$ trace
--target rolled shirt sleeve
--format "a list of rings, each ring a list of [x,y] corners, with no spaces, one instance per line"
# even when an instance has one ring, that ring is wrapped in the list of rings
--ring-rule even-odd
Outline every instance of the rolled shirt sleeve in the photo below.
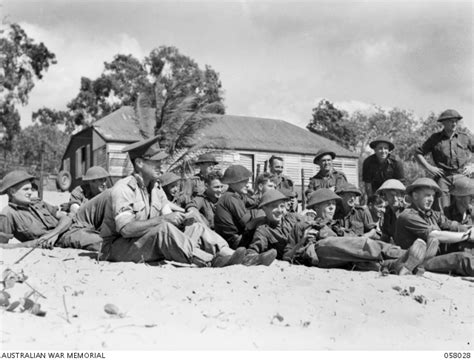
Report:
[[[111,192],[112,206],[113,213],[116,226],[116,232],[120,233],[123,227],[127,224],[135,220],[135,214],[145,209],[145,204],[142,200],[137,202],[134,192],[131,188],[127,187],[114,187]]]

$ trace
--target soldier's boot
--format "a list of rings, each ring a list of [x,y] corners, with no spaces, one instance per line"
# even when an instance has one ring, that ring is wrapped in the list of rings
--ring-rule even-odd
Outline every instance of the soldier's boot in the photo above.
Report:
[[[225,267],[233,265],[242,264],[245,257],[246,251],[247,250],[243,247],[239,247],[232,255],[225,255],[221,253],[218,253],[214,258],[211,263],[211,267]]]
[[[248,249],[242,264],[248,266],[259,266],[257,265],[269,266],[275,260],[277,255],[277,251],[274,249],[272,249],[260,254],[256,252]]]
[[[392,265],[392,269],[396,274],[401,275],[409,275],[413,274],[414,269],[423,262],[425,257],[426,251],[426,244],[422,239],[417,239],[404,255],[395,261]]]
[[[193,250],[193,255],[191,261],[191,263],[201,268],[204,267],[210,267],[212,261],[215,257],[211,254],[197,248]]]

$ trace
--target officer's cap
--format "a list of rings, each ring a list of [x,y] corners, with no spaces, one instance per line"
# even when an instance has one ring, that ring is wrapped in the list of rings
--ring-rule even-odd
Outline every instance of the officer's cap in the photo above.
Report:
[[[133,160],[139,157],[146,160],[161,160],[167,157],[169,155],[163,150],[165,149],[160,149],[158,141],[159,136],[154,136],[154,137],[143,140],[129,145],[123,148],[121,152],[128,152],[130,159]]]
[[[337,200],[341,199],[341,198],[328,188],[320,188],[315,191],[311,192],[309,196],[307,204],[307,207],[312,207],[318,204],[332,200]]]
[[[211,163],[217,166],[218,162],[214,156],[212,154],[208,153],[207,154],[203,154],[199,156],[197,160],[196,159],[195,164],[207,163]]]
[[[474,195],[474,180],[470,178],[463,175],[458,175],[454,177],[452,189],[451,187],[450,192],[450,194],[456,196],[463,196]]]
[[[424,177],[416,180],[411,184],[407,187],[406,191],[409,195],[414,191],[420,188],[429,188],[435,190],[437,194],[441,194],[441,190],[437,184],[433,179]]]
[[[259,207],[261,208],[264,206],[277,201],[285,201],[289,198],[280,192],[280,191],[273,189],[266,191],[263,195],[259,203]]]
[[[392,151],[395,147],[393,143],[386,137],[379,137],[369,143],[370,148],[375,149],[376,145],[380,143],[387,143],[389,147],[389,150]]]
[[[32,180],[36,178],[35,176],[31,175],[26,172],[22,170],[16,170],[18,171],[14,171],[10,172],[4,176],[0,185],[0,194],[5,194],[8,189],[23,182],[28,180]]]
[[[222,183],[227,184],[231,184],[238,183],[242,181],[247,180],[252,176],[252,173],[242,165],[231,165],[225,170],[224,175],[221,181]]]
[[[350,193],[354,193],[360,196],[362,195],[361,191],[354,185],[350,183],[344,183],[337,189],[335,190],[336,194]]]
[[[177,175],[173,173],[169,172],[165,173],[160,177],[160,182],[161,186],[166,186],[174,183],[180,180],[181,178]]]
[[[334,160],[336,157],[336,156],[335,152],[329,150],[324,148],[322,148],[317,152],[315,157],[313,161],[314,164],[318,164],[318,163],[320,159],[321,158],[326,155],[330,155]]]
[[[396,179],[388,179],[382,184],[376,192],[378,194],[382,193],[385,190],[396,190],[404,192],[406,191],[406,187],[404,186],[402,182]]]
[[[98,179],[107,178],[110,176],[108,172],[103,168],[99,166],[94,166],[90,168],[89,168],[86,173],[82,178],[83,181],[89,181]]]
[[[437,120],[438,122],[442,122],[444,120],[451,119],[455,119],[459,120],[463,118],[457,111],[452,109],[448,109],[448,110],[443,111],[440,115]]]

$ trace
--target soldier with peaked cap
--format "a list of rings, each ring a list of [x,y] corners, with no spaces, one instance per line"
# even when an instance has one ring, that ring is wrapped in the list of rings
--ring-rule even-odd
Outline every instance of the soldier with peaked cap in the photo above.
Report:
[[[385,212],[381,224],[381,240],[393,244],[394,242],[395,231],[397,218],[405,208],[405,202],[404,200],[406,187],[399,180],[393,179],[389,179],[384,182],[379,189],[377,189],[376,193],[382,196],[386,202]]]
[[[122,150],[128,152],[134,167],[134,173],[127,177],[116,182],[111,191],[111,200],[106,209],[103,223],[101,227],[102,245],[100,259],[115,262],[148,262],[166,260],[195,265],[219,267],[242,263],[245,255],[245,249],[239,249],[234,252],[222,238],[200,223],[195,223],[185,228],[183,233],[179,228],[184,220],[184,214],[180,212],[173,212],[166,195],[157,182],[161,169],[161,161],[168,156],[157,144],[158,137],[154,137],[127,146]]]
[[[69,203],[69,212],[73,214],[76,213],[80,206],[97,195],[104,191],[107,187],[107,182],[110,176],[108,172],[103,168],[99,166],[94,166],[89,168],[86,173],[82,178],[83,183],[72,190],[71,193]]]
[[[8,204],[2,211],[3,215],[0,218],[0,232],[12,235],[21,242],[29,242],[30,245],[40,245],[45,248],[51,248],[61,242],[61,239],[64,233],[71,225],[71,219],[64,213],[59,211],[58,207],[53,206],[43,201],[33,198],[33,192],[32,181],[36,178],[22,170],[9,172],[3,179],[0,188],[0,194],[4,194],[8,195]],[[8,241],[6,237],[2,237],[3,244]]]
[[[336,214],[335,218],[342,227],[347,231],[357,236],[362,236],[377,239],[376,224],[373,220],[369,210],[365,207],[358,205],[356,201],[358,196],[362,195],[359,189],[350,183],[346,183],[336,189],[335,193],[341,198],[340,205]]]
[[[397,179],[404,183],[404,173],[402,161],[391,153],[395,146],[387,137],[379,137],[371,142],[369,145],[375,152],[363,161],[362,177],[365,187],[367,196],[373,195],[380,186],[388,179]]]
[[[433,134],[415,151],[415,157],[419,163],[423,166],[438,184],[441,190],[441,207],[447,207],[450,203],[449,188],[452,187],[453,176],[457,174],[462,174],[469,176],[473,173],[472,166],[472,156],[474,149],[474,142],[471,136],[457,129],[457,124],[462,117],[456,110],[448,109],[441,113],[437,120],[443,124],[443,130]],[[430,164],[425,157],[427,154],[431,154],[433,159],[434,165]]]
[[[414,270],[425,258],[426,246],[421,242],[417,242],[407,252],[399,247],[365,237],[346,236],[333,220],[336,209],[336,202],[342,199],[329,189],[319,189],[310,194],[307,206],[316,212],[317,217],[304,234],[304,242],[303,247],[299,247],[294,257],[299,263],[323,268],[356,267],[360,269],[379,269],[385,266],[390,272],[402,275],[411,274]]]
[[[312,192],[318,189],[323,188],[328,188],[333,191],[337,188],[341,186],[345,183],[347,183],[347,179],[345,175],[342,171],[335,170],[333,166],[333,161],[336,157],[336,154],[334,152],[327,149],[320,149],[316,155],[314,159],[313,163],[319,165],[319,170],[317,174],[310,179],[308,187],[305,192],[305,195],[308,196]]]
[[[420,178],[407,187],[407,194],[411,199],[411,205],[400,214],[396,222],[395,243],[406,249],[416,242],[422,242],[427,245],[427,248],[435,251],[431,255],[423,264],[424,269],[434,272],[448,273],[452,272],[461,275],[474,276],[474,255],[469,252],[457,252],[434,256],[438,250],[439,243],[444,244],[457,244],[463,242],[474,242],[474,232],[471,232],[466,226],[462,225],[457,222],[448,220],[441,212],[432,210],[436,193],[441,193],[441,190],[434,180],[427,178]]]
[[[286,189],[292,191],[294,190],[293,182],[289,176],[283,174],[284,166],[283,158],[279,156],[272,155],[268,161],[269,163],[269,173],[273,175],[274,177],[275,188],[279,190]]]

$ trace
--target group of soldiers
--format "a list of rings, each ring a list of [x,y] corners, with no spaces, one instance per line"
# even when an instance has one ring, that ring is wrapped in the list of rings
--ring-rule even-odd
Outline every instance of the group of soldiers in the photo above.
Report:
[[[292,180],[284,174],[284,159],[278,156],[269,158],[269,170],[257,175],[253,190],[248,186],[253,174],[241,165],[232,164],[221,173],[216,158],[211,154],[203,154],[194,162],[200,172],[186,180],[173,173],[161,173],[162,162],[169,156],[159,145],[156,137],[131,144],[122,150],[128,153],[134,169],[132,174],[117,181],[111,188],[107,188],[108,173],[98,165],[90,168],[83,177],[83,184],[72,190],[70,201],[59,208],[34,198],[34,177],[23,171],[12,171],[3,178],[0,187],[0,194],[8,194],[9,204],[0,214],[0,247],[9,248],[8,240],[14,237],[23,245],[30,247],[71,247],[96,251],[100,261],[147,263],[169,261],[178,266],[205,267],[222,267],[239,264],[248,266],[269,265],[276,259],[307,266],[383,271],[400,275],[418,274],[427,271],[473,276],[473,214],[474,184],[471,160],[474,148],[471,137],[455,128],[462,117],[454,110],[446,110],[438,119],[444,130],[434,134],[417,149],[415,157],[433,178],[419,178],[407,186],[401,161],[392,154],[395,144],[383,136],[369,143],[374,153],[363,162],[362,177],[368,201],[364,206],[359,201],[362,192],[348,181],[344,173],[333,168],[336,153],[321,148],[313,160],[319,167],[318,173],[311,178],[304,194],[307,209],[300,209]],[[434,166],[424,158],[431,153]]]

